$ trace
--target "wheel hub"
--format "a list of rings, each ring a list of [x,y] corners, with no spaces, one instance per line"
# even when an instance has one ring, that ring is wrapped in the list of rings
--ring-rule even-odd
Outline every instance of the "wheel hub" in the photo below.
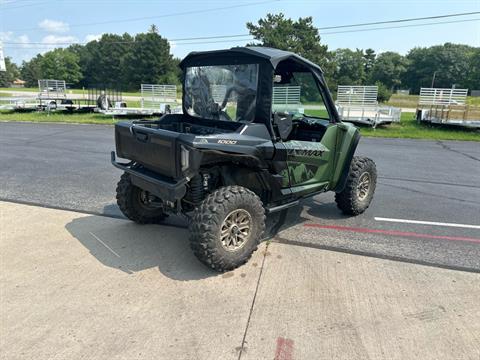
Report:
[[[251,216],[245,209],[237,209],[228,214],[222,224],[220,238],[223,248],[228,251],[235,251],[243,247],[248,241],[250,236],[252,220]]]
[[[138,194],[139,199],[139,203],[143,208],[148,210],[157,208],[161,207],[161,204],[156,197],[152,194],[145,190],[140,190]]]
[[[369,193],[370,189],[370,184],[371,182],[369,173],[365,172],[360,176],[357,187],[357,195],[358,199],[362,201],[366,199]]]

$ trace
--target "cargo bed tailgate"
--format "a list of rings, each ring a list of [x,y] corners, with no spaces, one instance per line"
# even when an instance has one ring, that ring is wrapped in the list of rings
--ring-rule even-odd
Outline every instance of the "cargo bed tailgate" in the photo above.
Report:
[[[119,157],[132,160],[143,165],[147,168],[167,177],[176,178],[180,175],[178,154],[180,153],[176,148],[178,145],[178,137],[182,134],[162,129],[157,129],[144,126],[121,122],[115,125],[116,152]]]

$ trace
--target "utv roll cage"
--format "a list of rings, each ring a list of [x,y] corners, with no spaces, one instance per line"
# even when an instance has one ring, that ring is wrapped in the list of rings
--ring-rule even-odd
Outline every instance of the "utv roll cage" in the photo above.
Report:
[[[179,65],[183,72],[184,90],[186,85],[185,81],[187,68],[197,66],[259,64],[258,77],[255,118],[253,123],[264,123],[272,136],[274,133],[272,126],[272,97],[274,82],[274,77],[277,71],[282,71],[282,67],[291,70],[308,72],[312,73],[321,92],[326,106],[329,111],[331,123],[340,122],[340,119],[329,91],[324,78],[322,69],[317,65],[291,52],[265,47],[236,47],[226,50],[219,50],[199,52],[191,52],[181,61]],[[189,114],[185,107],[188,101],[185,90],[182,96],[182,102],[183,114]]]

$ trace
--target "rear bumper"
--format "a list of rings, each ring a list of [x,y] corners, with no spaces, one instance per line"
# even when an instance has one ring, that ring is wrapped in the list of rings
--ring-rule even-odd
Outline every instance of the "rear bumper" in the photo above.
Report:
[[[131,166],[133,162],[125,163],[120,163],[116,161],[116,156],[114,150],[111,153],[111,161],[112,165],[129,174],[131,178],[132,184],[155,195],[165,202],[175,203],[179,199],[183,198],[186,192],[186,183],[189,181],[185,178],[175,182],[167,181],[161,178],[151,171],[144,169],[132,168]]]

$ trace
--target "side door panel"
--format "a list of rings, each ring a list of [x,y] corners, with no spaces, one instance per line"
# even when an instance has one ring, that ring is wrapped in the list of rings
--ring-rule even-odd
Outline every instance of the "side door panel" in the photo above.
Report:
[[[334,162],[337,131],[337,125],[329,125],[320,142],[292,140],[283,143],[287,150],[287,163],[289,179],[292,192],[300,195],[308,192],[325,190],[332,178]]]

